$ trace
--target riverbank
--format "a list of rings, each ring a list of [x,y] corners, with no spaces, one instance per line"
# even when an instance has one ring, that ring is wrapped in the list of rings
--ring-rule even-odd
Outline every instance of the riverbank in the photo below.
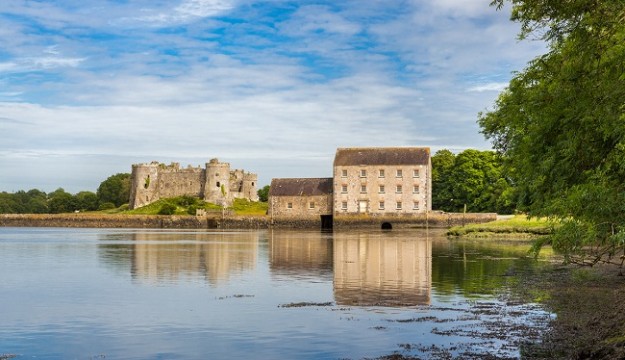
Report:
[[[491,238],[495,237],[500,238],[531,239],[547,235],[551,233],[552,227],[546,219],[528,218],[524,215],[517,215],[512,217],[483,223],[472,223],[461,226],[453,226],[448,231],[446,235],[456,237],[483,238]]]
[[[270,228],[319,229],[323,225],[321,219],[315,218],[272,218],[266,215],[256,215],[210,214],[206,216],[178,215],[140,215],[89,213],[72,213],[68,214],[0,214],[0,227],[59,227],[82,228],[152,228],[175,229],[261,229]],[[340,216],[334,219],[333,224],[336,229],[424,228],[428,227],[437,228],[447,228],[453,225],[486,222],[491,221],[496,218],[496,214],[429,213],[406,216],[371,216],[367,215],[347,216]]]
[[[551,323],[549,330],[538,343],[526,344],[522,349],[523,358],[530,359],[625,359],[625,304],[622,300],[625,296],[625,278],[619,275],[619,269],[614,266],[606,265],[596,266],[592,268],[582,268],[572,266],[556,266],[536,276],[526,276],[518,287],[530,298],[538,298],[558,315]]]

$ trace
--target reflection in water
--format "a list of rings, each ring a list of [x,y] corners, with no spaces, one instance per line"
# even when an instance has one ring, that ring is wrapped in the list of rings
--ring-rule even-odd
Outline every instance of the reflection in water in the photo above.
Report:
[[[133,278],[153,282],[174,281],[185,277],[194,279],[202,276],[212,285],[216,285],[220,282],[227,282],[232,274],[254,269],[257,263],[259,232],[216,233],[190,232],[138,232],[131,234],[130,239],[134,241],[131,246],[131,273]]]
[[[332,267],[332,233],[327,233],[316,231],[305,232],[301,231],[271,231],[269,238],[270,262],[270,267],[272,274],[279,275],[285,275],[301,277],[319,276],[326,278],[331,279]]]
[[[377,233],[340,233],[335,235],[334,246],[334,291],[337,304],[368,306],[372,305],[387,306],[400,306],[430,304],[432,258],[431,253],[432,249],[431,242],[427,236],[391,236],[387,233],[383,234]]]

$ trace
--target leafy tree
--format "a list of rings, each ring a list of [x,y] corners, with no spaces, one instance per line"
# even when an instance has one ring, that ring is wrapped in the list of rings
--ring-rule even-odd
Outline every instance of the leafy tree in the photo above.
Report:
[[[432,157],[432,205],[433,209],[448,211],[454,211],[455,209],[453,205],[453,189],[451,179],[451,175],[453,171],[455,162],[455,156],[451,151],[444,149],[436,152]]]
[[[264,202],[268,202],[269,193],[270,187],[269,185],[265,185],[263,188],[259,189],[258,189],[257,193],[259,198],[259,201]]]
[[[109,177],[101,183],[97,190],[97,195],[99,203],[104,203],[109,202],[115,204],[116,208],[129,201],[130,191],[130,174],[126,173],[119,173]]]
[[[515,170],[512,176],[520,195],[531,215],[549,216],[564,223],[551,239],[554,248],[565,252],[569,260],[590,264],[609,259],[618,252],[625,252],[625,186],[625,71],[625,2],[621,0],[584,0],[562,1],[540,0],[512,0],[512,19],[522,24],[521,39],[535,35],[549,43],[549,51],[530,62],[525,70],[516,74],[505,91],[499,97],[493,110],[479,115],[479,123],[484,133]],[[506,0],[496,0],[492,3],[501,8]]]
[[[72,212],[78,209],[78,204],[75,198],[71,193],[67,193],[64,189],[60,188],[49,194],[48,198],[48,205],[50,213],[63,213]]]
[[[91,211],[98,210],[99,201],[97,196],[95,193],[88,191],[82,191],[75,195],[76,200],[78,209],[82,211]]]
[[[508,179],[504,175],[502,158],[492,151],[483,151],[468,149],[456,156],[448,150],[440,150],[432,157],[433,209],[454,212],[463,211],[466,204],[468,212],[487,212],[510,213],[515,210],[514,190]]]

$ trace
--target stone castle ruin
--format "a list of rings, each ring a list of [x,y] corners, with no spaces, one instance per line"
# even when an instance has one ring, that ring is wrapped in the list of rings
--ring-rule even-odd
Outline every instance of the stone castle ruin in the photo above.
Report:
[[[235,198],[242,198],[253,201],[258,201],[257,188],[257,174],[250,173],[243,170],[230,170],[230,164],[220,162],[216,159],[211,159],[204,167],[193,167],[181,168],[178,162],[167,165],[157,162],[146,164],[136,164],[132,165],[129,208],[134,209],[147,205],[160,199],[185,195],[197,197],[205,201],[226,207],[231,206]]]

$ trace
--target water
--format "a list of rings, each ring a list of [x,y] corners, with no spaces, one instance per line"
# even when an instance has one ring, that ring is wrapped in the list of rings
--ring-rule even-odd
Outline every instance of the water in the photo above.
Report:
[[[550,316],[536,304],[511,303],[505,296],[516,282],[515,274],[534,270],[541,263],[526,257],[527,245],[493,245],[489,242],[447,240],[438,232],[418,230],[320,233],[313,231],[179,231],[112,229],[0,228],[0,354],[16,354],[18,359],[225,359],[251,358],[258,359],[312,359],[373,358],[396,353],[408,356],[432,356],[489,353],[501,356],[518,356],[522,324],[542,329]]]

